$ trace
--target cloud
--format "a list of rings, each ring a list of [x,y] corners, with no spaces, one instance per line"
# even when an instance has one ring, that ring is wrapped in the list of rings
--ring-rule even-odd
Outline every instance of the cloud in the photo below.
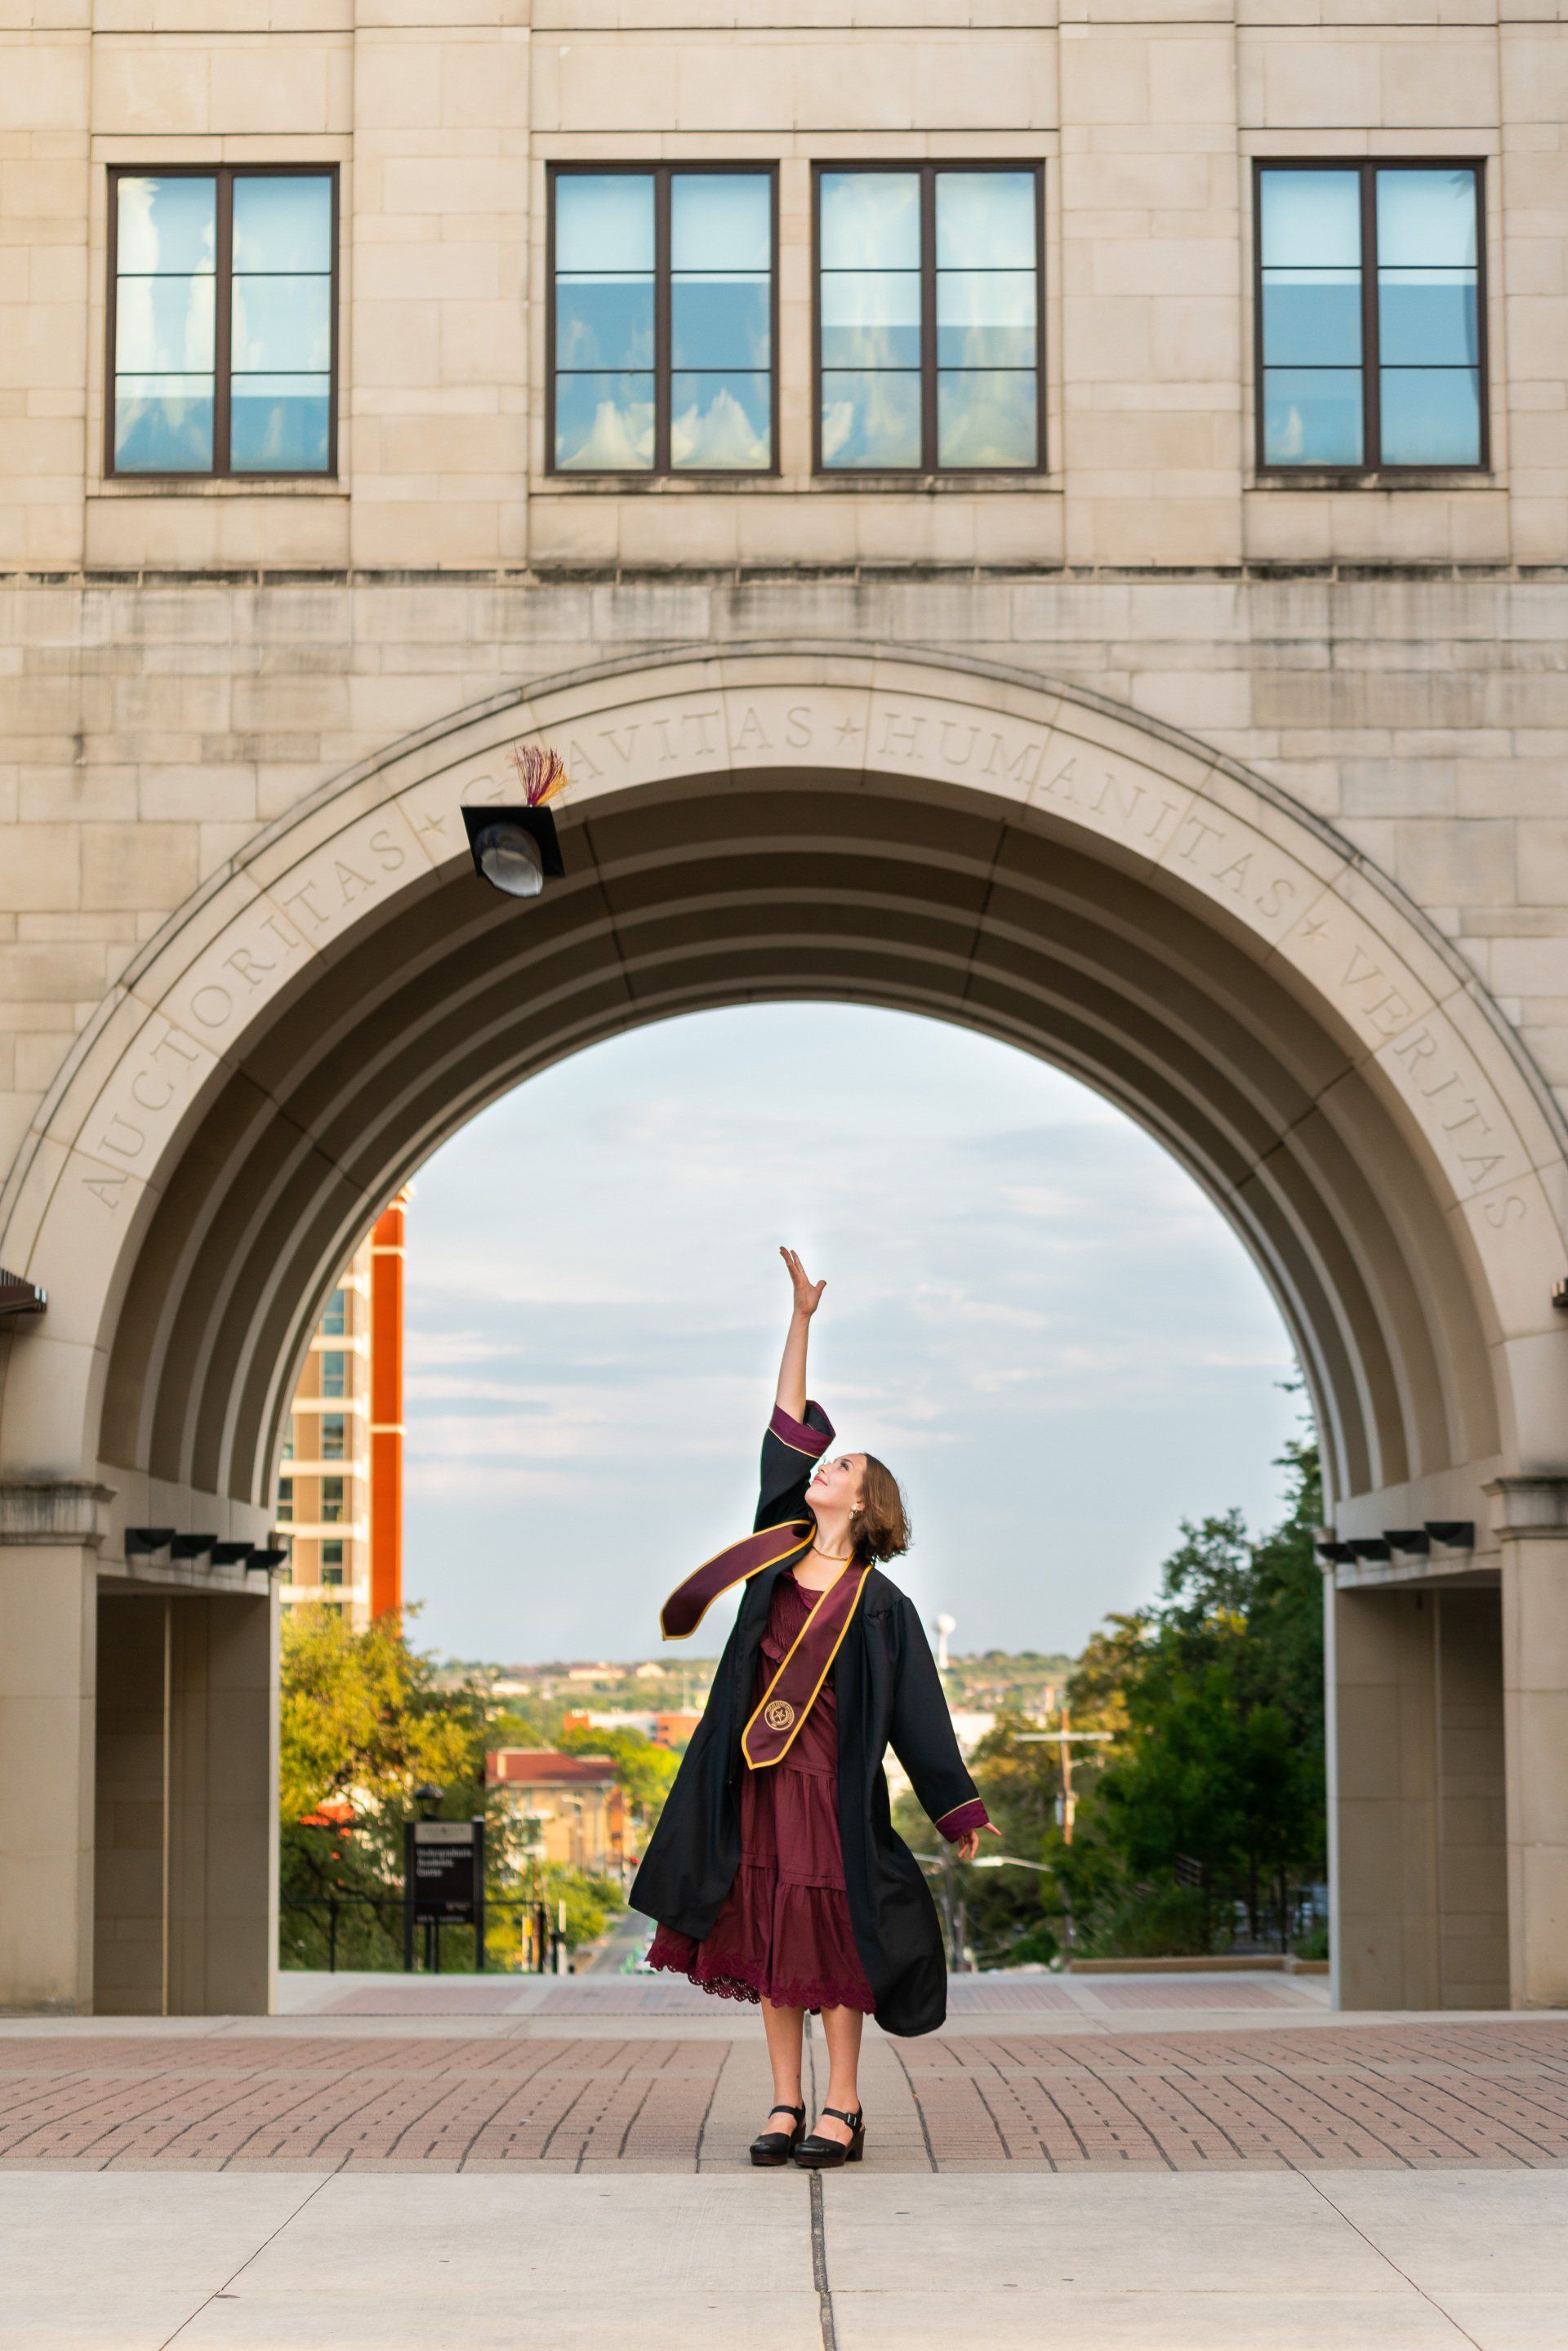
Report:
[[[643,1654],[662,1590],[750,1520],[759,1424],[771,1395],[787,1295],[776,1245],[789,1239],[830,1285],[813,1332],[812,1386],[831,1405],[843,1444],[883,1451],[910,1484],[922,1540],[907,1580],[925,1597],[945,1589],[972,1634],[1045,1648],[1080,1640],[1104,1608],[1145,1597],[1180,1516],[1240,1501],[1258,1516],[1271,1507],[1274,1456],[1297,1411],[1276,1386],[1292,1362],[1277,1311],[1219,1213],[1160,1147],[1101,1098],[1041,1062],[952,1027],[852,1007],[786,1005],[703,1015],[632,1033],[545,1072],[478,1118],[423,1170],[409,1219],[408,1584],[427,1599],[424,1635],[463,1654],[543,1655],[542,1639],[589,1654]],[[573,1561],[570,1590],[551,1583]]]

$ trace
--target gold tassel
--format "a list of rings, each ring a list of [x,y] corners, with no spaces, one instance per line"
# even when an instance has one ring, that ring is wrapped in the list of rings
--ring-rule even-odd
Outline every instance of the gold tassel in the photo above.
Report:
[[[568,787],[570,779],[562,759],[558,752],[533,745],[514,745],[512,756],[529,807],[539,806],[560,795]]]

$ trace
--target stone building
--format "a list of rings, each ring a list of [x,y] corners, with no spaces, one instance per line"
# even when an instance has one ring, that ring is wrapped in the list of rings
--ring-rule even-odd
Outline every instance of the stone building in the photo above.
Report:
[[[1387,2008],[1568,1999],[1568,1332],[1555,1305],[1568,1213],[1568,31],[1523,0],[1154,1],[851,0],[0,0],[0,1259],[18,1279],[0,1358],[0,1999],[15,2006],[265,2008],[272,1962],[270,1501],[289,1395],[337,1273],[398,1186],[468,1114],[549,1060],[643,1019],[757,997],[834,996],[961,1019],[1079,1072],[1161,1137],[1225,1208],[1270,1281],[1301,1350],[1326,1450],[1338,1999]],[[522,907],[474,882],[458,808],[506,797],[517,738],[558,744],[572,766],[564,880]]]
[[[629,1846],[627,1812],[612,1757],[505,1747],[486,1756],[486,1784],[501,1791],[505,1813],[520,1830],[524,1850],[545,1865],[618,1874],[633,1855]]]

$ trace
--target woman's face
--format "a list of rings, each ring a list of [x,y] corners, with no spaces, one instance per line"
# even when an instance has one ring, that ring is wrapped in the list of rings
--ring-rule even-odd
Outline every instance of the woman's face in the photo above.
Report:
[[[821,1461],[807,1489],[806,1501],[814,1511],[852,1510],[861,1501],[865,1458],[852,1453]]]

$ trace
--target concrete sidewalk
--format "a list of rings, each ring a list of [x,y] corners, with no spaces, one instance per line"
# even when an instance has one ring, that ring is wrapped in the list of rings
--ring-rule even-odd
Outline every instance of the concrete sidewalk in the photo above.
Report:
[[[1568,2341],[1568,2173],[1503,2173],[957,2178],[837,2174],[817,2196],[796,2172],[740,2177],[351,2175],[293,2171],[187,2175],[11,2173],[0,2179],[0,2344],[5,2351],[731,2351],[742,2342],[789,2351],[1555,2351]]]

